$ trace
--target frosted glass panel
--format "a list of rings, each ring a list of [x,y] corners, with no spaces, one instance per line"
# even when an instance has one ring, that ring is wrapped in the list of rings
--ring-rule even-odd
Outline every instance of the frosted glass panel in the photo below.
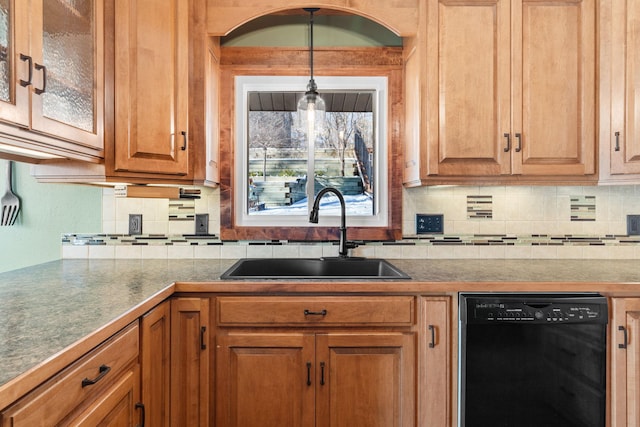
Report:
[[[43,116],[90,132],[94,132],[94,115],[95,97],[94,90],[95,72],[94,16],[92,0],[46,0],[43,9],[43,58],[46,69],[46,91],[42,94]]]
[[[11,62],[13,58],[11,50],[11,32],[10,23],[11,25],[10,14],[11,14],[9,0],[0,0],[0,101],[11,102],[11,88],[10,84],[12,80],[11,73]]]

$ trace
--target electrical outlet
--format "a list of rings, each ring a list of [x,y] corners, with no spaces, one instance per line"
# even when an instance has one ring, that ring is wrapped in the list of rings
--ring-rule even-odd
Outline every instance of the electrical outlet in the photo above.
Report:
[[[129,235],[138,235],[142,234],[142,214],[129,214]]]
[[[640,215],[627,215],[627,235],[640,235]]]
[[[443,214],[416,214],[416,234],[439,234],[443,233],[444,225]]]
[[[195,234],[198,235],[207,235],[208,233],[208,229],[209,215],[207,214],[195,214]]]

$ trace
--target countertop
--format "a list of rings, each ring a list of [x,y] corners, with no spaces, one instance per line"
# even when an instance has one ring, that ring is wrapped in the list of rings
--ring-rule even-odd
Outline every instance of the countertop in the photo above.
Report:
[[[334,292],[377,292],[392,286],[400,292],[456,292],[460,290],[492,290],[496,283],[518,282],[517,291],[530,282],[547,284],[533,290],[564,289],[631,293],[640,292],[640,263],[636,260],[621,261],[603,260],[388,260],[411,276],[411,280],[390,283],[386,281],[356,282],[314,281],[306,284],[274,281],[220,281],[219,277],[235,260],[189,260],[61,260],[0,274],[0,410],[11,396],[1,396],[16,382],[28,375],[32,384],[47,379],[37,375],[38,368],[46,365],[51,369],[65,367],[55,365],[56,356],[69,351],[83,353],[175,292],[299,292],[305,290],[317,292],[324,288]]]

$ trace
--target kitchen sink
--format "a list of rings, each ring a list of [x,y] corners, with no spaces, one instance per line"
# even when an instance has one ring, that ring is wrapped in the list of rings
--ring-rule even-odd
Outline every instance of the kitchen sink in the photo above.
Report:
[[[219,277],[224,280],[273,279],[361,279],[365,280],[378,279],[411,279],[408,275],[383,259],[379,259],[352,257],[338,257],[334,258],[314,258],[310,259],[290,258],[252,258],[240,259]]]

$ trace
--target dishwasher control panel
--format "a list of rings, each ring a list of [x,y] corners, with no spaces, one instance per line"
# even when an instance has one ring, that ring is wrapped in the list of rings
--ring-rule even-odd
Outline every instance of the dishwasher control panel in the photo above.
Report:
[[[499,322],[548,324],[555,323],[607,323],[608,315],[606,298],[598,296],[593,297],[559,296],[511,296],[507,295],[503,296],[476,298],[469,296],[465,299],[467,305],[466,309],[467,323],[492,323]]]

